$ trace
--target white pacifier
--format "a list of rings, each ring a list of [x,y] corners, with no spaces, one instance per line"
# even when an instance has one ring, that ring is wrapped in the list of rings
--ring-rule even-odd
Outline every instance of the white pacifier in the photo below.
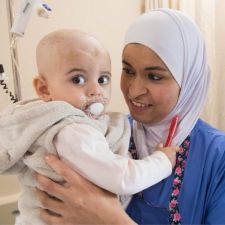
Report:
[[[99,102],[94,102],[96,103],[92,103],[88,108],[88,111],[92,114],[98,116],[104,111],[104,105],[103,104]]]

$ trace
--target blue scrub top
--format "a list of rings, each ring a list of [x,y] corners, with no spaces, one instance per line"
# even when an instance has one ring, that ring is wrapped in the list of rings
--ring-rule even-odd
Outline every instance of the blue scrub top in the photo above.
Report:
[[[199,120],[196,125],[191,134],[190,141],[191,141],[188,153],[187,163],[184,174],[184,178],[180,194],[178,198],[179,209],[182,217],[181,222],[183,224],[225,224],[225,133],[212,127],[201,120]],[[134,195],[126,211],[131,218],[138,224],[169,224],[169,214],[168,207],[172,189],[173,175],[172,175],[155,185],[148,188],[143,191],[143,196],[137,195],[139,194]]]

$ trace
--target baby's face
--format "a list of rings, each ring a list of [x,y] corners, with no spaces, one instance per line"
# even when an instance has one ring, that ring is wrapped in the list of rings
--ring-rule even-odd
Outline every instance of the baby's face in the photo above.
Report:
[[[99,101],[107,104],[110,99],[111,89],[111,64],[109,55],[102,49],[96,48],[95,49],[91,48],[84,49],[71,46],[59,53],[60,57],[55,56],[58,59],[54,69],[53,68],[54,73],[47,78],[48,88],[50,95],[51,100],[62,100],[67,102],[77,108],[84,110],[93,102]]]

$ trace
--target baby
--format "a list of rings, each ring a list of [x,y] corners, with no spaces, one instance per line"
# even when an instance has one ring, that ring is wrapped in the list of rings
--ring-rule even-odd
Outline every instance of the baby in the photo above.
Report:
[[[44,225],[39,216],[39,210],[40,204],[36,198],[34,192],[36,185],[33,175],[34,170],[59,182],[64,182],[44,163],[44,156],[47,152],[59,155],[61,159],[65,160],[72,168],[97,185],[118,195],[131,195],[137,193],[146,188],[157,183],[171,174],[175,161],[177,147],[166,147],[158,146],[153,154],[140,160],[134,160],[129,155],[130,126],[127,117],[121,113],[106,112],[105,109],[110,100],[111,84],[111,64],[109,54],[95,38],[79,30],[59,30],[49,34],[42,39],[37,46],[36,57],[39,76],[34,78],[34,86],[39,98],[20,102],[10,106],[0,113],[0,173],[19,173],[22,187],[22,192],[18,204],[20,215],[17,224],[29,225],[34,224]],[[124,198],[124,208],[128,203],[130,198]]]

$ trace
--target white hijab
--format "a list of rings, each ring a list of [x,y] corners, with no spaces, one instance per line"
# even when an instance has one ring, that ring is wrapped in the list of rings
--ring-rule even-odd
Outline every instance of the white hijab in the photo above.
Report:
[[[179,85],[181,89],[178,101],[174,108],[162,121],[155,125],[150,125],[144,124],[134,121],[134,139],[139,155],[141,158],[152,153],[156,145],[161,142],[165,142],[172,117],[178,114],[180,118],[178,129],[172,143],[174,145],[180,145],[191,132],[197,121],[203,108],[206,98],[210,74],[207,62],[205,44],[200,32],[198,28],[192,20],[182,13],[180,11],[168,9],[156,9],[139,16],[129,28],[125,36],[125,42],[124,47],[130,43],[137,43],[142,44],[152,49],[165,63]]]

